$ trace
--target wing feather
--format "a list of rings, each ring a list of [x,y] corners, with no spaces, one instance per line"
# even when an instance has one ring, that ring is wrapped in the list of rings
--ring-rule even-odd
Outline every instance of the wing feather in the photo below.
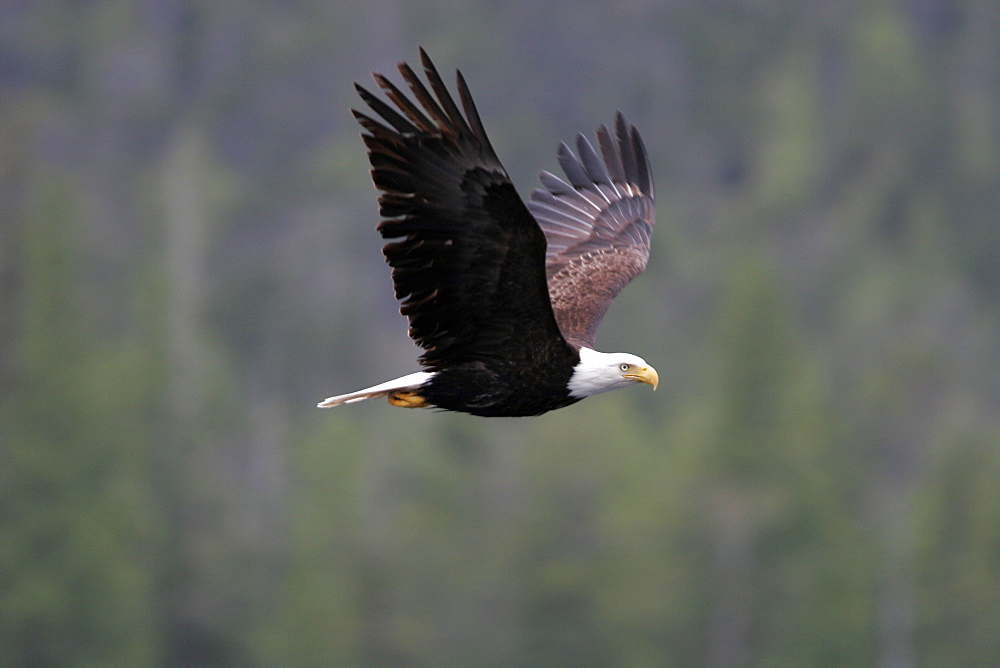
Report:
[[[565,142],[560,144],[556,157],[569,183],[548,172],[539,173],[543,189],[534,190],[528,206],[546,235],[548,290],[557,321],[565,338],[574,345],[593,347],[597,329],[608,308],[621,289],[646,268],[654,219],[654,193],[647,153],[637,130],[617,113],[613,131],[606,126],[597,128],[596,135],[600,156],[584,134],[576,139],[577,157]]]
[[[380,74],[372,75],[390,103],[386,103],[358,84],[359,96],[379,120],[356,110],[354,114],[362,126],[383,219],[377,229],[388,241],[382,250],[391,268],[395,293],[410,324],[410,336],[425,350],[420,362],[433,370],[488,359],[524,359],[526,341],[532,341],[531,354],[544,355],[551,351],[572,352],[556,322],[547,290],[545,236],[519,196],[491,146],[463,77],[456,75],[461,110],[423,49],[420,56],[427,84],[405,63],[398,67],[411,95]],[[568,232],[578,236],[582,219]]]

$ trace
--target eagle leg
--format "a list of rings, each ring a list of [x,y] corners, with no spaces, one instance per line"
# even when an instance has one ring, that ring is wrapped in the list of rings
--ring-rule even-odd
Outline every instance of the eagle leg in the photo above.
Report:
[[[418,392],[412,391],[397,391],[388,394],[387,399],[389,404],[400,407],[409,408],[421,408],[431,406],[424,397],[420,396]]]

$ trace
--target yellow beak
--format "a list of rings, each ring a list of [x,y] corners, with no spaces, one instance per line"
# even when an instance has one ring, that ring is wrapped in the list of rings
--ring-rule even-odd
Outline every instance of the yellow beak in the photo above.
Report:
[[[647,383],[652,386],[655,392],[659,382],[658,375],[655,369],[651,367],[638,367],[623,376],[625,378],[635,381]]]

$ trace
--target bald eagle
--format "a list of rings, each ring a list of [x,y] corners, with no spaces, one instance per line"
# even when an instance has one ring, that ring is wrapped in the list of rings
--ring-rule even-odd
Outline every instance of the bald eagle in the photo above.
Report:
[[[409,319],[409,335],[424,351],[419,360],[424,370],[318,403],[323,408],[384,396],[395,407],[431,407],[483,416],[528,416],[567,406],[591,395],[639,383],[658,386],[657,371],[635,354],[597,352],[593,343],[600,321],[621,289],[646,268],[654,219],[654,193],[648,156],[638,133],[618,112],[612,130],[603,125],[595,131],[600,157],[584,134],[577,137],[576,154],[563,142],[557,155],[567,181],[543,170],[539,177],[544,188],[536,190],[525,205],[493,150],[461,72],[456,72],[460,110],[425,51],[419,50],[429,89],[406,63],[397,65],[413,99],[382,75],[372,74],[393,107],[356,83],[358,94],[380,121],[356,109],[352,112],[362,126],[383,219],[377,229],[389,242],[383,248],[403,315]]]

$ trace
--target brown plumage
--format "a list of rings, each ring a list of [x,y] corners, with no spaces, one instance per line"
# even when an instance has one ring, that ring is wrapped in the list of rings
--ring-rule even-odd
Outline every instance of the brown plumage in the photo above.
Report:
[[[644,270],[649,256],[651,235],[654,222],[654,194],[648,157],[637,131],[618,112],[615,119],[615,136],[603,125],[596,132],[603,159],[599,158],[586,137],[581,134],[577,137],[578,159],[565,143],[559,144],[559,162],[569,180],[568,184],[549,172],[542,172],[540,177],[545,189],[534,190],[528,207],[546,235],[548,245],[546,263],[549,295],[562,333],[573,345],[593,348],[597,329],[611,303],[624,286]]]

